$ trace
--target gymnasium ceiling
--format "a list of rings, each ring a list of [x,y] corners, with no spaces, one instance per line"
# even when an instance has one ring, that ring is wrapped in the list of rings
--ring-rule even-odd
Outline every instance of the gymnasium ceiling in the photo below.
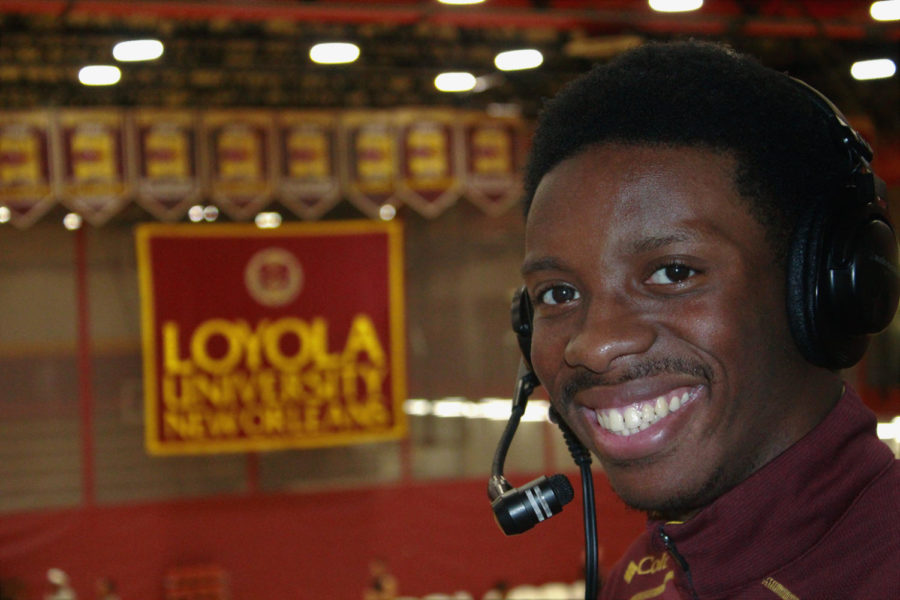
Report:
[[[846,113],[867,117],[879,132],[900,133],[900,74],[888,80],[857,82],[848,75],[851,63],[860,59],[886,57],[900,60],[900,22],[873,22],[864,0],[707,0],[700,11],[684,14],[653,13],[645,0],[492,0],[469,8],[440,5],[434,0],[365,1],[299,0],[219,1],[201,0],[0,0],[0,108],[11,109],[62,106],[302,107],[335,108],[440,105],[477,108],[502,107],[530,117],[561,84],[589,67],[645,40],[692,37],[725,41],[760,58],[765,64],[808,80],[834,99]],[[88,63],[112,64],[111,47],[115,42],[136,36],[161,38],[166,47],[163,57],[154,62],[124,64],[121,83],[108,88],[84,87],[77,82],[77,69]],[[326,67],[312,64],[307,53],[313,42],[351,40],[362,48],[361,58],[352,65]],[[546,60],[539,69],[510,73],[496,72],[491,61],[497,52],[526,46],[541,49]],[[469,70],[489,83],[485,91],[452,95],[435,91],[432,78],[442,70]]]

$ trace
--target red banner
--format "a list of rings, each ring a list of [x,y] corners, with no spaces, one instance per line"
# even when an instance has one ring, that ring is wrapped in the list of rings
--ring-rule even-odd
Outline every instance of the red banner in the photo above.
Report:
[[[490,215],[500,215],[519,201],[521,193],[520,172],[524,162],[525,150],[522,140],[526,136],[521,119],[515,118],[491,117],[478,113],[470,113],[464,120],[466,155],[465,169],[466,191],[471,202]]]
[[[405,203],[427,218],[434,218],[456,202],[462,191],[462,184],[458,164],[461,151],[456,124],[456,114],[450,110],[429,109],[399,111],[397,117],[400,136],[401,162],[400,195]]]
[[[202,198],[202,189],[198,172],[198,151],[196,118],[191,111],[179,110],[137,109],[131,119],[131,133],[135,147],[137,200],[149,212],[159,219],[165,221],[176,221],[182,218],[190,206]]]
[[[154,454],[253,451],[360,443],[402,437],[407,431],[402,405],[406,395],[403,298],[402,231],[398,223],[358,221],[289,224],[272,231],[245,225],[142,225],[136,231],[142,306],[145,401],[145,438],[148,451]]]
[[[378,218],[381,207],[387,205],[396,206],[399,201],[397,197],[397,179],[398,175],[396,137],[396,128],[392,113],[385,111],[361,111],[342,114],[343,154],[342,163],[345,168],[344,178],[347,195],[352,203],[369,217]]]
[[[201,114],[201,119],[209,181],[209,191],[215,201],[232,219],[240,221],[250,219],[271,201],[273,192],[272,175],[273,168],[272,155],[273,122],[271,112],[251,110],[216,110]]]
[[[11,222],[21,229],[32,224],[50,209],[55,203],[52,186],[50,147],[51,131],[50,113],[41,112],[0,113],[0,205],[9,209]]]
[[[276,114],[276,134],[279,144],[280,156],[277,189],[282,203],[301,218],[312,219],[320,217],[340,200],[340,182],[338,177],[336,144],[337,136],[337,119],[334,113],[309,111],[284,111]]]
[[[72,110],[61,111],[59,119],[60,150],[62,154],[60,174],[60,193],[63,203],[82,216],[90,223],[96,226],[102,225],[125,206],[130,201],[131,187],[127,166],[124,112],[99,109]]]

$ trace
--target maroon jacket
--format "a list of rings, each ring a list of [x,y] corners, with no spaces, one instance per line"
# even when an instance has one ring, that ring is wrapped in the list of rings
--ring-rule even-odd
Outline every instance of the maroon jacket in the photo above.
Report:
[[[822,423],[789,449],[684,524],[649,520],[646,531],[635,541],[604,582],[600,598],[614,600],[685,599],[832,600],[884,600],[900,598],[900,462],[875,434],[876,420],[849,386],[840,401]]]

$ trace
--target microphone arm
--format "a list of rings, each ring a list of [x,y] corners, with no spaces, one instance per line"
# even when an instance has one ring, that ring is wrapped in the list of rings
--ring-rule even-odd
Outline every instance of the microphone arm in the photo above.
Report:
[[[513,488],[505,478],[503,473],[506,456],[521,419],[524,414],[528,399],[539,382],[535,375],[522,360],[519,365],[516,384],[513,396],[511,414],[496,448],[492,465],[491,477],[488,484],[488,496],[492,502]]]
[[[555,474],[549,478],[542,476],[519,488],[513,488],[505,478],[503,473],[506,456],[531,394],[540,383],[523,359],[519,366],[510,417],[496,448],[487,490],[496,521],[505,534],[510,535],[521,533],[531,528],[536,524],[562,511],[562,507],[574,498],[574,490],[564,474]],[[598,553],[593,483],[590,467],[591,461],[590,453],[557,414],[551,408],[551,420],[561,428],[568,448],[580,470],[582,486],[583,500],[585,547],[585,600],[595,600],[599,589],[598,567],[597,563]]]

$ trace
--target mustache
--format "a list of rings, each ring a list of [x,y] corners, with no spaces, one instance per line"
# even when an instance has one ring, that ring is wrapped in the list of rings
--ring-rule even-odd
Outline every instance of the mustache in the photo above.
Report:
[[[605,386],[612,386],[643,378],[664,374],[683,374],[702,378],[711,383],[713,379],[713,373],[708,366],[700,362],[679,358],[665,358],[661,359],[647,360],[631,365],[623,371],[618,372],[615,376],[611,376],[585,370],[576,371],[564,385],[562,389],[561,400],[564,405],[569,405],[577,393],[591,388]]]

